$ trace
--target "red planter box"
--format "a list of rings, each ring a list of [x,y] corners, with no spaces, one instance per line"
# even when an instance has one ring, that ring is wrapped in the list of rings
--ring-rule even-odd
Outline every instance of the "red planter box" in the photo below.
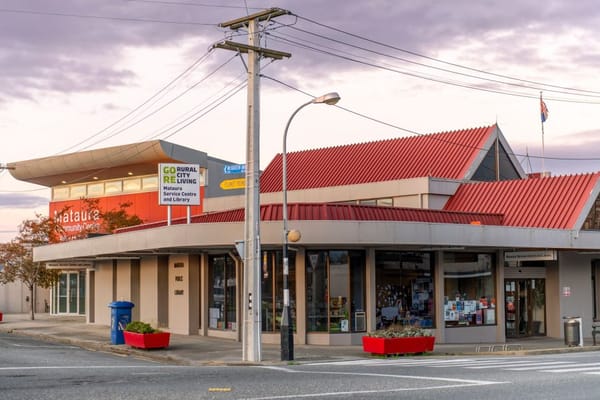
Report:
[[[160,332],[147,334],[135,333],[136,332],[123,331],[124,340],[126,344],[132,347],[144,349],[159,348],[164,348],[168,347],[170,339],[170,332]]]
[[[363,336],[362,339],[364,352],[381,355],[408,354],[431,352],[434,348],[435,336],[413,337],[389,338],[382,338]]]

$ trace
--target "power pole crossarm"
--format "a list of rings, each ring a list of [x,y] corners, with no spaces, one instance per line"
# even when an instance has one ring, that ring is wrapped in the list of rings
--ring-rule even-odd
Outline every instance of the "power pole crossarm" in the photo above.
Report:
[[[291,57],[291,53],[283,52],[260,47],[252,46],[230,41],[223,41],[213,45],[213,48],[219,48],[229,50],[236,51],[240,53],[248,53],[249,51],[253,51],[260,54],[263,57],[271,58],[279,60],[285,58]]]

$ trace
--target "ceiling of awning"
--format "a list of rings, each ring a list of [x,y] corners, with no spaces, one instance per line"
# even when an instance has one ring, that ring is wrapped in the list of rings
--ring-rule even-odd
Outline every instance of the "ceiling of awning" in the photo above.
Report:
[[[10,172],[16,179],[49,187],[65,184],[90,181],[94,179],[104,180],[118,178],[130,175],[137,176],[142,175],[157,174],[157,163],[189,163],[198,164],[206,169],[207,163],[207,157],[206,153],[160,140],[151,141],[72,153],[10,163],[8,165]]]

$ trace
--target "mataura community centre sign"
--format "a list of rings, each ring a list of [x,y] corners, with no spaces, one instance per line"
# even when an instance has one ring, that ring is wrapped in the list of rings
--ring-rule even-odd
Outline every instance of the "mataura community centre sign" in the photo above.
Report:
[[[159,205],[200,205],[200,191],[201,176],[199,164],[173,164],[159,163]]]

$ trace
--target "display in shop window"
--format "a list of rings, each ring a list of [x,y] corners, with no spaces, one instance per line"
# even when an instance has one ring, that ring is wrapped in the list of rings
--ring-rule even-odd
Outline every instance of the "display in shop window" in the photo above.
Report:
[[[491,298],[489,302],[486,296],[481,296],[479,300],[473,300],[461,295],[457,295],[454,300],[450,300],[445,296],[444,309],[444,318],[448,326],[464,326],[490,324],[495,324],[495,299]]]

